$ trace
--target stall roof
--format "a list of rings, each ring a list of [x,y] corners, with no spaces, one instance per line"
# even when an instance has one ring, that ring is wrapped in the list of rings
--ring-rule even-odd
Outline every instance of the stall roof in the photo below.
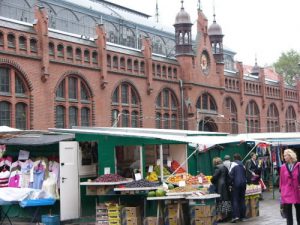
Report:
[[[242,139],[238,137],[226,136],[212,136],[206,135],[192,136],[188,136],[181,134],[174,135],[167,132],[160,131],[160,129],[153,129],[152,128],[153,132],[140,132],[140,128],[133,129],[113,128],[115,129],[95,128],[82,128],[76,127],[78,128],[66,129],[62,129],[50,128],[49,130],[58,132],[62,132],[66,133],[70,132],[72,133],[89,134],[93,134],[113,136],[127,137],[138,138],[136,137],[145,138],[163,140],[173,141],[175,143],[182,143],[194,145],[196,147],[201,151],[212,147],[218,145],[229,143],[239,143],[247,141],[251,141],[256,143],[265,141],[259,141],[251,139]],[[141,129],[142,131],[147,129]]]
[[[229,135],[231,136],[238,137],[246,139],[249,138],[253,139],[266,141],[271,143],[273,145],[300,145],[300,132],[294,132],[282,133],[279,132],[275,133],[248,133],[236,135]]]
[[[6,126],[0,126],[0,133],[14,132],[19,131],[21,130],[13,128]]]
[[[220,132],[216,132],[196,131],[188,130],[168,129],[164,129],[144,128],[132,128],[124,127],[126,128],[120,127],[79,127],[73,126],[73,129],[90,129],[102,131],[107,131],[111,132],[120,131],[131,133],[136,133],[134,132],[149,134],[162,134],[167,135],[186,136],[200,136],[204,135],[209,136],[213,135],[218,136],[224,136],[228,135],[228,133]]]
[[[75,134],[65,133],[58,133],[46,131],[25,130],[23,131],[19,130],[18,132],[10,133],[1,133],[0,136],[0,144],[9,145],[24,145],[33,146],[48,145],[57,143],[61,141],[65,141],[72,140],[75,138]]]

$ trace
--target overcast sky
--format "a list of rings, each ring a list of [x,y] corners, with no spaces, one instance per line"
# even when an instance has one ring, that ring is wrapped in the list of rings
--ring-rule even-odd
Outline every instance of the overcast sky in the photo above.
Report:
[[[246,65],[254,65],[256,55],[259,66],[269,65],[277,61],[282,52],[286,52],[293,49],[300,53],[300,0],[201,0],[202,9],[208,20],[209,26],[213,20],[213,5],[215,5],[216,19],[217,23],[222,27],[224,36],[223,42],[224,46],[236,52],[235,60],[241,61]],[[181,7],[181,0],[158,0],[159,14],[160,23],[170,26],[174,24],[175,18]],[[155,10],[156,0],[107,0],[154,16]],[[197,18],[197,6],[198,0],[184,0],[184,8],[190,14],[192,22],[195,22]],[[196,24],[193,30],[193,35],[197,34],[195,33]]]

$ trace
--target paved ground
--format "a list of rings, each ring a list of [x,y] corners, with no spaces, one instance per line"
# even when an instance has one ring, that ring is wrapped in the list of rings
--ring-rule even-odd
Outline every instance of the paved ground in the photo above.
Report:
[[[275,199],[273,199],[273,192],[264,192],[263,195],[264,200],[260,201],[260,207],[259,205],[260,212],[260,216],[258,217],[251,218],[247,220],[244,222],[239,222],[235,224],[252,225],[284,225],[286,224],[286,220],[281,218],[279,207],[280,207],[279,202],[279,194],[277,190],[275,192]],[[218,223],[221,225],[231,225],[234,223]],[[294,219],[294,225],[297,225],[297,223]],[[295,219],[295,211],[293,214]]]

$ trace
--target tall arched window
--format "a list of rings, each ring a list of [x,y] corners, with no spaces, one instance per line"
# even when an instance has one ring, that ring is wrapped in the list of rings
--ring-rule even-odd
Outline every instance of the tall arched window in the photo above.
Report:
[[[230,133],[237,134],[238,132],[238,124],[237,113],[237,109],[235,103],[232,98],[229,97],[225,99],[225,110],[228,112],[229,118],[228,118],[230,122]]]
[[[247,106],[246,111],[246,124],[247,132],[250,133],[259,133],[260,131],[260,122],[259,113],[259,109],[256,103],[257,102],[252,101],[251,100]]]
[[[274,103],[272,103],[269,107],[267,113],[267,132],[280,132],[279,115],[278,109]]]
[[[158,95],[156,99],[156,128],[162,128],[167,129],[171,128],[172,129],[178,129],[178,122],[179,114],[178,101],[173,91],[167,88],[164,88]]]
[[[90,126],[92,120],[91,116],[92,104],[92,98],[90,90],[87,85],[85,81],[80,77],[75,75],[68,75],[60,82],[56,90],[56,116],[55,114],[56,122],[56,128],[69,128],[73,126]]]
[[[289,106],[286,112],[286,132],[296,132],[296,114],[294,108],[291,106]]]
[[[125,127],[141,127],[142,125],[140,118],[141,108],[140,103],[140,99],[136,90],[132,85],[126,82],[121,82],[115,89],[112,96],[112,105],[111,103],[112,111],[112,125],[114,126]]]
[[[214,99],[210,94],[206,93],[203,93],[198,99],[196,104],[196,108],[200,110],[201,111],[208,111],[212,113],[216,113],[217,111],[217,107],[216,103]]]
[[[29,88],[24,79],[22,75],[16,70],[12,67],[4,65],[0,65],[0,125],[4,125],[21,129],[30,129],[29,118],[29,107],[30,103],[29,92]]]

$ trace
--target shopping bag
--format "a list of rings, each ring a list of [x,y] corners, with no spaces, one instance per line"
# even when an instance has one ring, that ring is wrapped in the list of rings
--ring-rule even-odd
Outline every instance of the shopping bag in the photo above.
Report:
[[[286,218],[285,209],[284,204],[282,204],[281,199],[280,197],[280,213],[282,217],[282,218]]]
[[[259,179],[259,183],[260,185],[262,190],[266,190],[267,189],[265,184],[263,180],[261,178]]]

